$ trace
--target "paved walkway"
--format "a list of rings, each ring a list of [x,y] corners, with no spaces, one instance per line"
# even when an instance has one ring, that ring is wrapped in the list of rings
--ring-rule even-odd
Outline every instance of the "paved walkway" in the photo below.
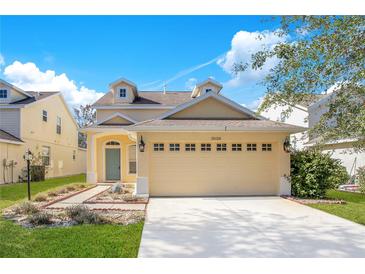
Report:
[[[93,188],[80,193],[76,195],[66,199],[47,206],[47,208],[54,209],[62,209],[67,207],[72,206],[83,204],[91,209],[99,209],[122,210],[145,210],[145,204],[117,204],[95,203],[84,203],[85,201],[98,194],[108,189],[110,186],[99,185]]]
[[[150,198],[139,251],[139,257],[272,257],[365,257],[365,226],[326,213],[279,197],[208,197],[204,198]]]

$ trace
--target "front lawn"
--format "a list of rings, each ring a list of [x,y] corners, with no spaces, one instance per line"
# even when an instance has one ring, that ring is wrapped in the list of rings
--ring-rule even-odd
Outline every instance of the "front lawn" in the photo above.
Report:
[[[27,198],[27,183],[17,183],[15,184],[0,185],[0,209],[5,208],[13,204],[18,201]],[[35,194],[46,191],[50,189],[70,184],[77,183],[85,183],[85,174],[81,174],[67,177],[48,179],[42,182],[31,182],[31,195],[34,199]]]
[[[310,205],[310,206],[338,216],[352,221],[361,224],[365,225],[365,194],[346,192],[335,190],[331,190],[326,192],[326,198],[337,199],[341,199],[346,201],[346,204],[320,204]]]
[[[143,226],[143,222],[126,226],[114,225],[81,225],[69,227],[45,228],[27,229],[6,220],[0,218],[0,257],[76,257],[80,258],[87,257],[137,257]],[[26,184],[15,184],[11,185],[0,186],[0,209],[7,207],[20,201],[27,197]],[[63,178],[51,179],[42,182],[32,183],[32,195],[59,187],[65,185],[76,183],[85,183],[85,175],[78,175]]]

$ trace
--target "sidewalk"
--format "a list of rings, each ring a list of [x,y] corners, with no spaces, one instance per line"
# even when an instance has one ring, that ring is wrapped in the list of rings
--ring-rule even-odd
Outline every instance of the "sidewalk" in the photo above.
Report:
[[[111,186],[106,186],[100,185],[71,197],[61,201],[57,202],[46,207],[50,209],[63,209],[68,207],[82,204],[93,210],[101,209],[116,210],[145,210],[145,204],[97,204],[99,203],[89,204],[83,202],[98,194],[108,189]]]

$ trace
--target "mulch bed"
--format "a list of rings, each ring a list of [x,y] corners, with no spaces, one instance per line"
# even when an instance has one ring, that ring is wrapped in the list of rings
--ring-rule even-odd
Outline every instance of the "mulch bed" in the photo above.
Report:
[[[306,205],[309,204],[345,204],[347,203],[343,200],[336,199],[338,200],[332,199],[307,199],[290,196],[282,196],[283,198]]]
[[[86,204],[148,204],[149,198],[147,197],[138,197],[131,194],[121,193],[114,193],[110,192],[110,188],[92,197],[85,201],[83,202]]]

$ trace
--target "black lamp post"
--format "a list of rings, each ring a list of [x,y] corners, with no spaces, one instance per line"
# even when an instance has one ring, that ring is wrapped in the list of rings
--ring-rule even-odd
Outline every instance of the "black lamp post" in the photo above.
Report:
[[[30,163],[33,158],[33,156],[30,150],[28,149],[25,154],[24,157],[24,158],[27,162],[27,186],[28,194],[28,198],[29,202],[31,200],[30,183]]]
[[[144,152],[145,148],[145,144],[143,140],[143,139],[142,135],[139,143],[139,148],[140,152]]]

